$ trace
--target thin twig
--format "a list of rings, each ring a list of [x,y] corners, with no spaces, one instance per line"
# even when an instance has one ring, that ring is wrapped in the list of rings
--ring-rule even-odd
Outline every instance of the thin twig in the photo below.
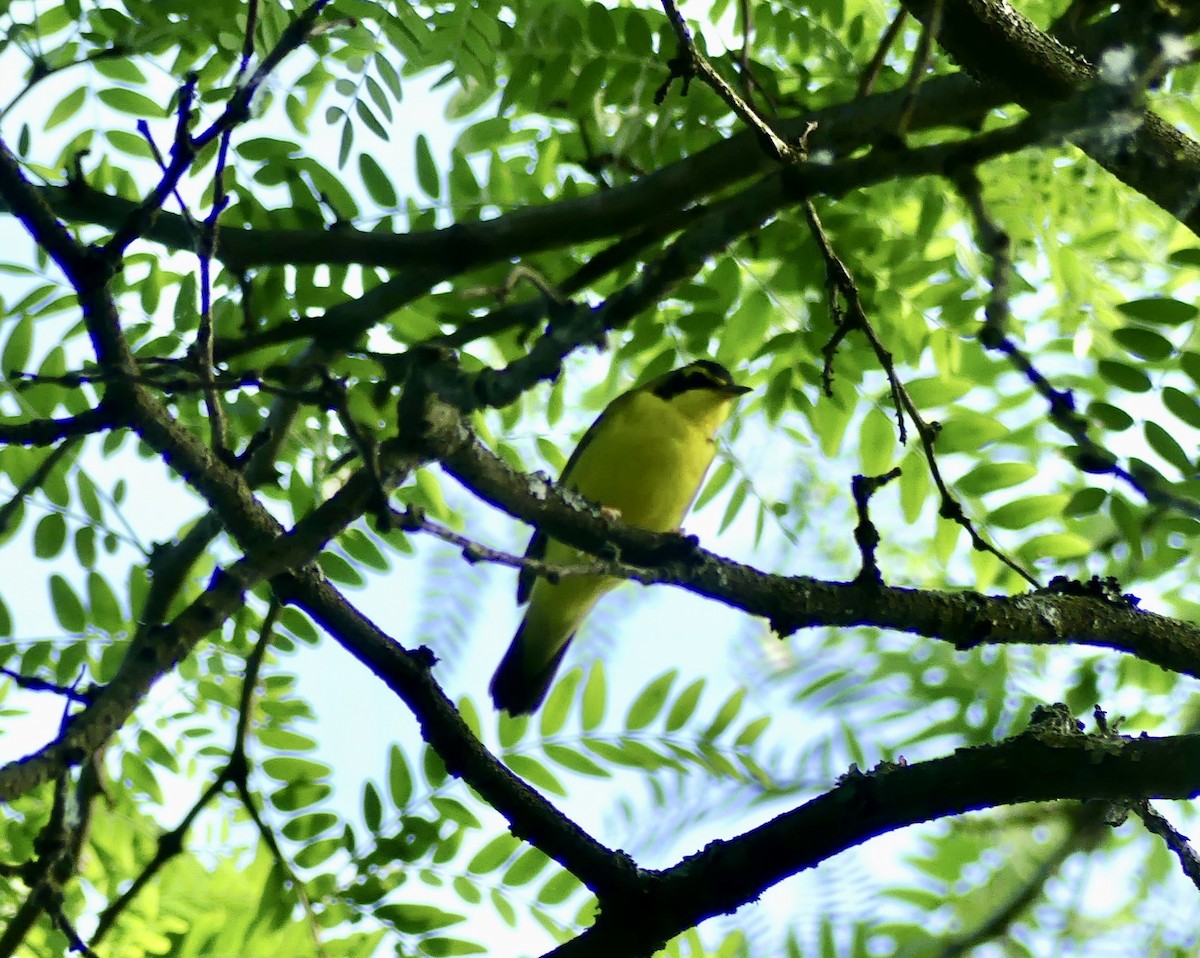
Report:
[[[0,535],[4,534],[30,494],[42,486],[58,463],[76,450],[82,442],[82,436],[71,436],[63,441],[44,457],[35,469],[21,484],[10,499],[0,507]]]
[[[64,686],[34,677],[25,675],[5,667],[0,667],[0,673],[6,676],[19,687],[28,691],[41,692],[47,692],[62,696],[68,700],[84,704],[89,704],[94,700],[94,696],[86,692],[78,692],[74,686]]]
[[[187,82],[181,91],[174,148],[166,170],[156,186],[101,249],[101,256],[109,265],[118,262],[128,246],[152,225],[167,197],[171,194],[198,154],[226,131],[242,123],[250,114],[250,105],[257,91],[283,59],[306,41],[313,31],[318,17],[331,0],[315,0],[283,30],[278,41],[246,82],[237,88],[229,99],[223,112],[205,131],[193,138],[187,134],[185,121],[190,111],[183,108],[183,100],[189,100],[194,90]]]
[[[210,430],[210,445],[216,455],[228,458],[229,453],[226,414],[218,390],[213,381],[214,373],[212,295],[212,264],[216,249],[220,215],[229,203],[225,187],[225,173],[233,130],[231,125],[221,133],[213,182],[213,199],[210,211],[204,222],[199,254],[201,308],[192,358],[204,383],[204,398]],[[247,10],[247,23],[241,59],[232,85],[237,89],[248,69],[253,52],[258,10],[258,0],[250,0]]]
[[[934,45],[940,33],[944,0],[933,0],[933,5],[928,18],[924,24],[910,70],[906,86],[906,98],[897,123],[897,132],[901,137],[906,134],[913,114],[920,85],[932,59]]]
[[[1177,829],[1163,816],[1149,805],[1149,801],[1137,803],[1131,808],[1140,817],[1148,831],[1161,837],[1171,852],[1176,856],[1185,875],[1200,890],[1200,857],[1186,836]]]
[[[837,347],[850,331],[858,329],[866,337],[887,377],[896,409],[900,442],[906,442],[905,415],[914,423],[933,480],[941,499],[939,513],[942,517],[953,521],[966,531],[974,549],[994,555],[1005,565],[1035,587],[1041,586],[1037,579],[984,538],[964,512],[960,502],[954,497],[939,468],[935,452],[937,428],[925,421],[901,382],[895,369],[892,356],[880,340],[868,318],[852,275],[833,249],[811,202],[805,200],[804,207],[811,228],[825,259],[832,311],[837,328],[823,350],[825,357],[823,376],[827,393],[831,392],[832,364]],[[839,294],[847,306],[844,313],[838,301]]]
[[[708,60],[697,48],[684,18],[673,0],[661,0],[664,10],[676,36],[678,47],[676,55],[669,63],[671,74],[656,93],[655,102],[661,104],[674,78],[679,77],[683,82],[683,92],[686,96],[691,78],[697,75],[712,88],[739,118],[758,134],[773,157],[782,162],[790,164],[804,160],[804,150],[786,142],[775,132],[770,123],[739,95],[727,81],[716,71]]]
[[[1076,464],[1086,472],[1112,475],[1133,488],[1153,506],[1172,509],[1194,518],[1200,518],[1200,503],[1165,486],[1152,475],[1139,475],[1120,465],[1115,454],[1092,438],[1087,420],[1079,413],[1075,398],[1070,389],[1057,389],[1008,334],[1010,276],[1012,272],[1010,242],[1007,233],[990,217],[982,196],[982,187],[973,167],[953,168],[947,174],[965,200],[972,216],[980,247],[993,261],[989,277],[992,288],[985,307],[985,322],[979,333],[980,342],[987,348],[1002,353],[1014,367],[1047,402],[1049,419],[1073,441],[1078,450],[1075,456]]]
[[[883,475],[870,477],[855,475],[852,479],[852,493],[857,510],[858,522],[854,530],[854,536],[862,561],[862,566],[855,580],[858,584],[869,585],[882,585],[883,579],[877,564],[875,553],[880,541],[879,533],[869,517],[869,499],[882,487],[900,476],[901,471],[898,466]]]
[[[907,16],[907,11],[901,7],[881,38],[874,54],[871,60],[860,76],[856,94],[859,98],[867,96],[873,91],[876,82],[889,52],[905,23]],[[907,123],[907,115],[908,105],[906,101],[904,122]]]
[[[596,560],[590,562],[568,565],[554,564],[518,556],[486,546],[428,519],[421,510],[410,507],[402,512],[392,508],[391,515],[395,527],[407,532],[425,532],[461,549],[463,557],[470,563],[487,562],[522,570],[526,569],[554,583],[564,578],[592,576],[619,577],[653,585],[657,580],[653,574],[640,567],[619,562]]]
[[[203,391],[209,384],[200,379],[198,373],[186,369],[176,360],[160,360],[155,364],[167,368],[176,368],[181,370],[168,376],[152,371],[147,371],[134,375],[98,370],[94,372],[72,372],[54,376],[22,372],[17,385],[47,383],[75,388],[83,384],[100,384],[120,382],[142,385],[170,394]],[[245,373],[211,377],[211,386],[223,390],[251,388],[266,394],[317,405],[325,405],[329,394],[322,390],[305,390],[291,388],[266,381],[257,372],[249,371]]]

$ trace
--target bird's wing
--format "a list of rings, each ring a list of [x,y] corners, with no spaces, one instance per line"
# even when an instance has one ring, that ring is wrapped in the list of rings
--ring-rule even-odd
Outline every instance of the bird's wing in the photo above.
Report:
[[[620,396],[611,402],[593,422],[574,449],[566,464],[558,481],[558,486],[570,486],[572,473],[587,448],[600,430],[605,419],[621,408],[632,394],[632,390]],[[535,529],[523,558],[541,561],[544,558],[549,540],[547,535],[540,530]],[[536,574],[528,568],[524,568],[519,572],[517,587],[517,605],[523,604],[528,600],[537,578]]]
[[[519,572],[517,586],[517,604],[521,605],[528,601],[537,577],[534,571],[524,566]],[[543,560],[548,544],[548,536],[540,530],[535,530],[527,548],[524,558],[534,560]]]

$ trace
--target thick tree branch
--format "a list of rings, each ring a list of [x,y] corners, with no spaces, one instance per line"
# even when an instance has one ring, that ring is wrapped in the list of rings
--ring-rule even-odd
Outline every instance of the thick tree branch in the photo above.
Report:
[[[52,444],[66,438],[84,436],[110,430],[125,425],[102,403],[96,408],[75,416],[60,418],[0,422],[0,443],[8,445],[42,446]]]
[[[565,497],[547,481],[515,472],[476,439],[462,440],[461,427],[433,441],[446,444],[435,453],[447,471],[477,496],[516,517],[532,521],[555,538],[599,556],[618,556],[622,562],[653,568],[662,583],[675,585],[767,619],[776,633],[786,636],[801,628],[872,626],[944,640],[963,650],[986,644],[1093,645],[1124,651],[1170,670],[1200,678],[1200,626],[1140,610],[1125,598],[1082,586],[1069,595],[1058,589],[1006,596],[880,586],[864,583],[823,581],[804,576],[771,575],[717,556],[678,536],[656,534],[619,524],[594,509],[579,509],[577,496]]]
[[[880,835],[921,822],[981,809],[1034,801],[1101,799],[1122,804],[1152,798],[1188,799],[1200,793],[1200,734],[1157,738],[1100,737],[1034,727],[1000,744],[959,750],[944,758],[912,765],[883,765],[867,774],[851,772],[831,791],[753,830],[728,841],[713,841],[699,852],[628,887],[624,898],[601,899],[601,914],[591,929],[551,952],[557,958],[587,958],[617,954],[649,954],[678,933],[711,916],[731,912],[780,881]]]
[[[304,610],[349,652],[376,675],[412,710],[420,725],[422,736],[438,754],[451,774],[461,778],[508,821],[513,834],[530,841],[595,890],[617,889],[628,883],[640,870],[629,856],[601,845],[498,761],[473,734],[453,704],[432,677],[433,655],[423,648],[412,653],[400,646],[357,610],[320,576],[304,570],[281,577],[274,582],[278,595]]]
[[[223,230],[218,237],[213,256],[233,270],[282,265],[353,264],[401,269],[425,268],[447,269],[453,275],[511,257],[614,237],[646,227],[649,219],[686,208],[737,183],[769,172],[775,167],[751,133],[724,139],[686,159],[627,184],[582,197],[511,212],[493,219],[404,234],[368,232],[339,224],[334,243],[329,230]],[[815,122],[817,126],[808,141],[810,151],[840,156],[879,140],[883,132],[893,129],[905,102],[904,92],[874,95],[777,123],[780,136],[797,137]],[[1005,101],[963,77],[940,78],[924,85],[910,124],[911,131],[950,126],[976,126],[985,114]],[[136,208],[136,203],[95,190],[82,183],[39,188],[44,201],[60,218],[117,229]],[[180,215],[162,211],[142,237],[175,250],[193,251],[195,232]]]
[[[331,537],[361,516],[376,495],[377,486],[362,469],[333,496],[285,533],[265,509],[250,497],[248,502],[222,501],[221,519],[248,539],[247,556],[215,575],[208,589],[168,625],[149,627],[143,640],[133,645],[113,680],[98,693],[90,705],[73,717],[62,735],[38,752],[0,768],[0,801],[8,801],[40,785],[100,746],[114,730],[122,726],[154,685],[245,602],[245,592],[262,581],[310,563]],[[380,452],[382,473],[391,484],[421,461],[393,444]]]
[[[903,8],[925,23],[940,4],[943,8],[938,43],[983,84],[1003,92],[1034,113],[1072,98],[1097,84],[1097,70],[1089,61],[1037,27],[1004,0],[916,0],[901,0]],[[1142,78],[1130,76],[1122,93],[1131,122],[1126,135],[1118,135],[1119,117],[1114,110],[1106,135],[1074,137],[1073,142],[1099,165],[1170,213],[1195,233],[1200,233],[1200,145],[1139,104],[1142,91],[1136,87]],[[1180,4],[1174,30],[1187,31],[1198,29],[1196,11]]]

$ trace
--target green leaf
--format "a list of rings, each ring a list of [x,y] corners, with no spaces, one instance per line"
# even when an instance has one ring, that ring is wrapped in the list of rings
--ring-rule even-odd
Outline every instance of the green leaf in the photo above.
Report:
[[[862,473],[867,476],[878,476],[888,472],[892,465],[896,444],[896,423],[877,407],[872,407],[867,411],[860,436],[860,456]]]
[[[1052,517],[1061,516],[1068,497],[1063,494],[1045,494],[1022,498],[1005,504],[992,511],[988,517],[988,524],[999,528],[1014,529],[1024,528],[1035,523]]]
[[[456,876],[452,882],[452,886],[455,892],[468,904],[477,905],[482,901],[482,894],[478,887],[468,879],[462,876]]]
[[[135,158],[154,161],[155,157],[154,151],[144,137],[124,130],[110,130],[105,132],[105,138],[119,151]]]
[[[418,134],[416,141],[416,172],[418,184],[422,191],[435,200],[440,197],[440,179],[428,140],[423,134]]]
[[[1091,540],[1073,533],[1055,533],[1034,537],[1022,545],[1021,553],[1033,561],[1045,558],[1060,560],[1075,559],[1089,554],[1093,548]]]
[[[502,884],[510,887],[519,886],[529,883],[540,874],[550,862],[549,857],[539,849],[531,847],[524,852],[510,865],[501,879]]]
[[[106,579],[98,571],[90,570],[87,577],[88,605],[90,609],[92,621],[101,629],[111,634],[120,631],[125,625],[125,618],[119,600]]]
[[[678,670],[671,670],[653,679],[633,702],[626,717],[625,728],[630,731],[640,730],[650,725],[662,710],[669,696],[670,690],[678,675]]]
[[[1107,497],[1107,491],[1096,488],[1086,488],[1078,491],[1074,494],[1064,508],[1064,514],[1070,516],[1081,516],[1092,515],[1098,512]]]
[[[579,774],[595,777],[610,777],[610,773],[587,756],[568,746],[551,743],[543,744],[543,750],[549,759],[562,767]]]
[[[702,734],[702,740],[711,742],[718,738],[729,726],[740,712],[746,693],[745,688],[741,688],[732,693],[723,704],[708,727]]]
[[[564,796],[568,793],[565,788],[557,778],[540,762],[530,756],[516,753],[511,753],[503,756],[504,761],[514,773],[523,778],[536,787],[556,795]]]
[[[680,694],[669,710],[665,725],[665,731],[672,732],[679,730],[690,720],[697,707],[705,685],[705,678],[699,678],[690,683]]]
[[[261,767],[264,773],[277,780],[286,782],[313,781],[328,777],[331,768],[323,763],[295,756],[274,756],[263,761]]]
[[[539,733],[543,739],[553,737],[564,727],[570,712],[581,677],[581,672],[577,669],[572,669],[555,684],[541,710]]]
[[[498,714],[498,735],[500,744],[502,748],[508,749],[520,742],[529,725],[529,719],[528,715],[513,716],[503,711]]]
[[[1174,350],[1173,344],[1158,333],[1139,327],[1124,327],[1113,332],[1113,338],[1122,348],[1139,358],[1154,361],[1161,361],[1169,357]]]
[[[1182,473],[1186,477],[1190,477],[1196,471],[1193,463],[1180,444],[1166,429],[1154,422],[1147,422],[1144,427],[1144,433],[1148,444],[1156,453]]]
[[[25,372],[30,358],[33,336],[33,318],[27,315],[20,318],[13,328],[5,344],[3,354],[0,358],[0,374],[7,378],[15,373]]]
[[[607,701],[606,679],[602,662],[597,659],[589,673],[581,701],[581,724],[584,731],[591,731],[597,728],[603,720],[606,711]]]
[[[67,94],[51,110],[45,122],[43,129],[48,132],[70,119],[82,108],[87,96],[87,89],[81,87]]]
[[[1148,392],[1152,386],[1150,378],[1141,369],[1113,360],[1100,360],[1097,365],[1098,371],[1102,379],[1116,387],[1132,392],[1141,393]]]
[[[354,107],[355,112],[364,125],[378,137],[386,141],[390,138],[387,130],[364,99],[360,99],[355,102]]]
[[[375,909],[375,917],[391,925],[401,932],[407,934],[419,935],[451,926],[465,920],[465,916],[456,913],[448,912],[434,906],[403,903],[384,904]]]
[[[337,815],[327,812],[310,812],[292,818],[285,822],[281,830],[282,834],[290,840],[303,843],[307,843],[340,823]]]
[[[338,544],[353,561],[376,571],[385,572],[390,570],[391,564],[368,534],[360,529],[347,529],[338,538]]]
[[[731,496],[719,526],[719,532],[723,532],[732,524],[745,502],[751,487],[749,479],[743,479],[736,486]]]
[[[362,152],[359,156],[359,171],[368,194],[375,203],[381,207],[390,209],[399,205],[398,197],[391,182],[382,168],[372,156]]]
[[[392,804],[398,809],[405,809],[410,801],[413,791],[413,778],[405,756],[399,746],[393,744],[389,752],[388,771],[388,784],[389,794]]]
[[[770,723],[770,716],[762,716],[746,725],[736,738],[734,744],[735,747],[750,747],[761,735]]]
[[[972,384],[964,379],[936,377],[935,378],[915,379],[906,384],[906,391],[917,406],[924,409],[945,405],[956,401],[970,391]]]
[[[1193,428],[1200,429],[1200,403],[1189,394],[1183,392],[1173,387],[1168,386],[1163,389],[1162,397],[1163,404],[1174,416]]]
[[[100,76],[112,80],[131,85],[141,85],[147,83],[147,78],[144,72],[131,60],[122,57],[120,58],[100,58],[93,61],[91,65]]]
[[[1008,436],[1011,431],[1008,425],[993,417],[971,410],[955,409],[943,424],[936,440],[936,452],[940,455],[953,452],[967,452],[976,453],[984,446]]]
[[[339,147],[337,161],[337,169],[343,169],[353,147],[354,139],[354,126],[347,117],[342,127],[339,139]]]
[[[331,838],[317,841],[307,844],[296,852],[294,861],[298,867],[305,868],[314,868],[328,860],[343,848],[341,839]]]
[[[364,786],[362,804],[364,821],[371,832],[378,833],[382,824],[382,801],[377,788],[373,783],[368,781]]]
[[[646,17],[639,11],[635,9],[629,9],[625,24],[624,36],[625,40],[624,48],[626,55],[641,59],[647,59],[653,56],[652,35]]]
[[[488,949],[484,945],[469,941],[439,936],[435,936],[421,939],[418,943],[419,950],[432,958],[450,958],[454,956],[482,954],[487,953]]]
[[[1175,326],[1192,321],[1200,312],[1194,305],[1165,297],[1155,297],[1130,301],[1117,305],[1117,309],[1126,316],[1140,321]]]
[[[166,113],[162,106],[156,101],[145,95],[129,89],[119,88],[112,88],[98,91],[97,96],[100,101],[112,109],[128,115],[143,119],[165,118]]]
[[[733,475],[734,465],[732,461],[725,460],[719,463],[697,498],[692,511],[699,511],[723,489]]]
[[[176,758],[156,736],[147,729],[142,729],[137,735],[137,745],[138,751],[142,757],[163,767],[175,773],[179,773],[179,766]]]
[[[161,787],[148,763],[138,753],[131,751],[126,751],[121,758],[121,769],[122,777],[127,780],[131,788],[145,796],[152,803],[158,805],[162,804],[163,798]]]
[[[562,870],[548,880],[540,891],[537,898],[538,902],[544,905],[555,905],[564,902],[576,891],[582,887],[582,883],[574,875],[569,872]]]
[[[1134,420],[1125,410],[1107,403],[1097,401],[1090,404],[1088,408],[1088,415],[1109,430],[1118,432],[1126,430],[1134,424]]]
[[[274,751],[287,751],[304,752],[313,751],[318,744],[312,738],[285,728],[268,726],[258,731],[258,738],[262,745]]]
[[[56,573],[50,577],[51,602],[56,619],[65,632],[78,633],[83,632],[86,622],[86,617],[83,605],[76,593],[64,577]]]
[[[467,871],[471,874],[480,875],[487,874],[497,869],[509,860],[522,843],[519,839],[507,832],[495,837],[476,853],[467,866]]]
[[[40,559],[51,559],[56,557],[62,552],[66,542],[67,529],[65,520],[61,514],[56,512],[51,512],[44,516],[36,525],[33,538],[35,556]]]
[[[990,492],[1019,485],[1027,481],[1037,474],[1037,468],[1028,462],[985,462],[970,471],[956,483],[956,487],[965,495],[980,496]]]
[[[422,769],[426,782],[430,787],[435,788],[442,784],[448,777],[448,772],[440,755],[430,746],[426,745],[422,754]]]
[[[325,550],[318,557],[318,564],[324,574],[332,581],[338,584],[353,586],[362,586],[367,582],[364,578],[347,559],[337,553],[330,550]]]
[[[464,805],[456,799],[438,795],[434,795],[429,798],[431,804],[443,819],[455,822],[465,828],[481,828],[483,823]]]

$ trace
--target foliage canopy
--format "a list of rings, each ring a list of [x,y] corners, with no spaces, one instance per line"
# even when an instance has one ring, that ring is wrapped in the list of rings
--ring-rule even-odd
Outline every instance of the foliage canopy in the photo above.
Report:
[[[1183,835],[1195,811],[1149,804],[1200,793],[1194,678],[1200,675],[1197,291],[1199,15],[1185,4],[948,0],[613,4],[573,0],[416,4],[364,0],[54,3],[1,2],[0,206],[1,535],[11,575],[0,590],[0,689],[55,697],[65,718],[29,756],[0,767],[0,955],[423,954],[917,955],[1102,953],[1193,954],[1199,862]],[[669,583],[744,612],[734,670],[754,693],[720,685],[721,663],[698,656],[659,676],[614,676],[599,663],[567,673],[535,719],[514,721],[442,691],[457,661],[501,654],[472,599],[471,561],[518,562],[481,544],[493,508],[537,525],[644,583]],[[707,355],[753,386],[700,498],[721,529],[743,530],[753,568],[578,506],[531,472],[561,468],[565,437],[628,385]],[[355,781],[319,757],[296,676],[302,648],[362,662],[416,718],[378,760],[381,780]],[[368,584],[425,596],[410,635],[365,615],[351,590]],[[819,865],[798,907],[750,906],[766,890]],[[141,460],[171,468],[180,506],[156,510]],[[452,543],[439,568],[421,570],[414,544],[435,536]],[[616,809],[604,829],[581,827],[586,799]],[[53,635],[37,622],[31,591],[49,596]],[[916,825],[909,844],[856,845]]]

